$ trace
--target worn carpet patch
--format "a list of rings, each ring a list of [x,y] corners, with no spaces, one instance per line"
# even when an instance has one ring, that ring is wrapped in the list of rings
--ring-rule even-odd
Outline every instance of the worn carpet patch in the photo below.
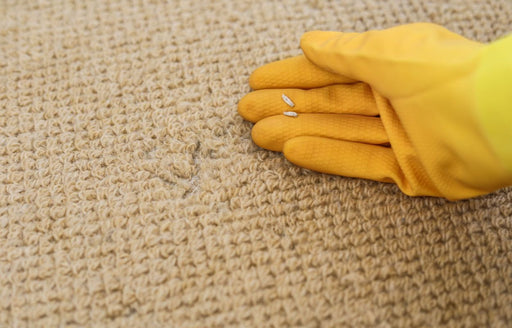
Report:
[[[0,327],[101,326],[124,327],[283,327],[287,326],[322,327],[359,326],[399,327],[508,326],[512,320],[512,189],[506,189],[487,196],[459,202],[405,196],[393,185],[320,174],[295,167],[278,154],[257,148],[250,139],[251,125],[237,114],[237,101],[249,91],[248,75],[262,64],[299,54],[299,37],[307,30],[361,31],[426,20],[485,43],[505,35],[512,27],[512,3],[506,0],[392,0],[178,1],[140,0],[34,1],[0,0]]]

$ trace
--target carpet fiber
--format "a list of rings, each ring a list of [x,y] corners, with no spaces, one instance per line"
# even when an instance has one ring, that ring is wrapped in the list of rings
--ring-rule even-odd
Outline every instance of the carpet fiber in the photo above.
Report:
[[[35,1],[0,0],[0,326],[22,327],[79,326],[148,327],[228,327],[451,326],[508,326],[512,319],[512,189],[505,189],[484,197],[452,203],[438,198],[409,198],[392,185],[320,174],[292,166],[279,154],[260,149],[251,142],[250,125],[237,114],[237,101],[249,91],[248,75],[261,64],[299,54],[299,37],[309,29],[360,31],[419,21],[435,22],[475,40],[488,42],[508,33],[512,24],[512,4],[507,0],[452,0],[229,1],[161,1],[157,0]]]

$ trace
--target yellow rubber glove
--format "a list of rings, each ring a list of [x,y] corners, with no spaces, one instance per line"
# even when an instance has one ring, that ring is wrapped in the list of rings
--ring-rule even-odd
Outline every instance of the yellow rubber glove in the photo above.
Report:
[[[482,126],[482,116],[488,118],[486,107],[494,100],[492,87],[478,89],[478,77],[487,75],[479,71],[488,54],[488,46],[465,38],[434,24],[418,23],[365,33],[309,32],[302,37],[301,46],[305,55],[268,64],[256,70],[250,78],[250,86],[256,90],[245,96],[239,103],[239,113],[246,119],[256,123],[252,132],[253,141],[263,148],[282,152],[289,161],[303,167],[326,173],[396,183],[403,192],[409,195],[441,196],[453,200],[482,195],[512,184],[512,162],[506,162],[489,133],[489,124]],[[512,92],[502,93],[501,112],[509,121],[512,117]],[[502,125],[501,142],[512,137],[508,124]],[[295,111],[299,116],[289,117],[282,114],[286,111]],[[293,108],[281,98],[283,94],[293,101]]]

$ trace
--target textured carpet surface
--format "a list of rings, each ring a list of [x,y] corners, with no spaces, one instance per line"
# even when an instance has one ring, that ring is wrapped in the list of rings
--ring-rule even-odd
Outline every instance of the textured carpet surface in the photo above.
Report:
[[[299,54],[299,38],[303,32],[314,29],[360,31],[416,21],[433,21],[473,39],[488,42],[506,34],[512,27],[512,4],[506,0],[481,1],[359,0],[321,1],[294,0],[276,1],[102,1],[0,1],[0,327],[103,326],[124,327],[335,326],[508,326],[512,320],[512,189],[506,189],[484,197],[457,202],[433,198],[408,198],[392,185],[319,174],[292,166],[279,154],[257,148],[250,139],[251,126],[236,113],[237,101],[249,91],[249,73],[264,63]]]

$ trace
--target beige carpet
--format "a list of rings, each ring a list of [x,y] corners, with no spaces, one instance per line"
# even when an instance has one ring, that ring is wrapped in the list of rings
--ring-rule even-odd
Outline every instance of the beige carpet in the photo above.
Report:
[[[512,4],[506,0],[422,1],[418,0],[262,1],[162,1],[158,0],[32,1],[0,0],[0,327],[110,326],[115,327],[325,327],[508,326],[512,320],[512,188],[481,198],[453,203],[434,198],[408,198],[392,185],[319,174],[292,166],[279,154],[257,148],[250,139],[251,125],[236,114],[237,101],[249,91],[248,74],[260,65],[300,53],[298,42],[302,32],[314,29],[358,31],[420,21],[433,21],[479,41],[490,41],[512,30]]]

